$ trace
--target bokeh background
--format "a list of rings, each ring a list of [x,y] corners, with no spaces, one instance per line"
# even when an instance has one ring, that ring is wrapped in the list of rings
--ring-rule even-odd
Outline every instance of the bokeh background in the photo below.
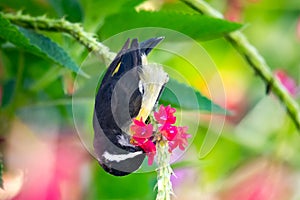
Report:
[[[5,190],[0,189],[0,199],[43,199],[54,200],[63,199],[68,200],[93,199],[155,199],[156,172],[133,174],[122,178],[114,177],[105,173],[86,149],[78,136],[74,123],[72,109],[72,96],[76,89],[74,83],[76,76],[68,70],[49,61],[28,53],[13,46],[1,43],[0,58],[0,143],[4,166],[3,178]],[[231,111],[232,115],[226,117],[226,121],[223,127],[223,116],[219,116],[222,129],[218,142],[206,157],[199,159],[199,151],[206,134],[219,134],[218,129],[220,125],[217,120],[211,125],[209,115],[200,113],[200,124],[193,142],[181,160],[173,165],[176,176],[172,177],[175,199],[224,200],[300,200],[300,158],[298,154],[300,150],[300,135],[285,111],[284,107],[272,93],[266,95],[266,86],[230,44],[223,38],[205,41],[198,41],[207,52],[215,64],[223,83],[223,87],[210,86],[216,94],[221,93],[220,98],[213,98],[214,102]],[[226,19],[244,24],[242,31],[265,58],[275,75],[281,80],[293,97],[299,104],[300,58],[300,0],[210,0],[208,3],[225,14]],[[81,22],[86,31],[96,33],[101,42],[108,36],[101,35],[101,28],[105,23],[105,18],[126,9],[123,1],[81,0],[0,0],[0,10],[6,12],[15,12],[20,10],[33,16],[44,15],[54,18],[64,17],[72,22]],[[81,63],[87,55],[87,50],[65,34],[42,32],[61,45],[77,63]],[[183,3],[175,0],[152,0],[142,4],[139,9],[172,11],[188,13],[194,12]],[[191,81],[196,89],[209,96],[207,86],[200,84],[192,72],[185,71],[184,76]],[[169,57],[168,66],[177,61]],[[125,18],[124,23],[129,23]]]

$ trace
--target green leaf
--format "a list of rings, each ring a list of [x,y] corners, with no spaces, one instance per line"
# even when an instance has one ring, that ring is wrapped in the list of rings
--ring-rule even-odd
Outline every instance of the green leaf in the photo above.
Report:
[[[49,71],[44,72],[42,76],[37,77],[37,81],[36,79],[30,87],[30,90],[35,91],[39,91],[45,88],[51,84],[53,84],[54,81],[57,80],[57,77],[63,75],[66,71],[66,69],[61,68],[57,66],[58,67],[53,67],[48,70]]]
[[[1,38],[0,39],[0,45],[4,44],[6,41]]]
[[[37,33],[30,30],[19,27],[20,32],[24,34],[30,41],[31,44],[39,48],[41,52],[47,55],[47,57],[61,65],[66,67],[70,69],[83,75],[84,74],[77,65],[72,59],[64,50],[64,49],[59,46],[48,38],[42,35]]]
[[[173,107],[179,108],[185,110],[196,110],[208,112],[213,113],[224,114],[228,113],[228,111],[216,104],[211,101],[211,100],[204,96],[198,91],[184,84],[180,83],[173,79],[170,79],[168,83],[167,83],[163,92],[161,96],[160,101],[162,104],[166,105],[170,104]]]
[[[120,12],[120,10],[128,9],[132,10],[135,6],[143,2],[143,0],[115,0],[111,1],[103,0],[81,0],[82,7],[84,8],[85,12],[84,23],[85,27],[89,30],[93,30],[95,33],[98,29],[100,25],[101,27],[104,18],[109,15],[111,15]],[[99,9],[101,9],[101,12],[99,12]]]
[[[42,35],[30,30],[19,27],[13,25],[0,14],[0,37],[29,52],[42,57],[50,60],[60,65],[70,69],[75,72],[80,74],[86,76],[86,75],[78,66],[72,59],[64,50],[64,49],[48,38]]]
[[[83,10],[78,0],[48,0],[49,2],[54,8],[60,17],[66,17],[66,19],[72,22],[81,22],[83,19]]]
[[[242,27],[242,25],[240,24],[196,14],[186,14],[171,12],[144,12],[146,11],[137,12],[133,11],[129,12],[121,12],[108,16],[105,20],[105,22],[99,32],[101,38],[107,38],[111,36],[130,29],[145,27],[157,27],[166,28],[178,31],[191,37],[195,39],[204,40],[214,39],[220,37],[224,36],[224,34],[234,31]]]
[[[0,10],[11,11],[13,12],[21,10],[25,13],[29,13],[35,16],[44,15],[46,12],[48,16],[53,16],[54,12],[53,11],[53,7],[52,7],[44,1],[28,0],[24,0],[20,1],[16,0],[0,0]]]

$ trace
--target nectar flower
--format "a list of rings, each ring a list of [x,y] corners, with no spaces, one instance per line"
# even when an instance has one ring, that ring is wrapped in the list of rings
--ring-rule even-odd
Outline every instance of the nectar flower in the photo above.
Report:
[[[157,150],[156,147],[156,143],[162,141],[167,142],[170,154],[175,148],[179,147],[179,149],[183,150],[187,147],[188,143],[187,139],[192,135],[186,133],[188,128],[186,126],[182,127],[172,125],[176,123],[176,118],[174,115],[176,109],[171,107],[170,105],[166,106],[161,105],[158,111],[154,113],[154,117],[153,124],[146,124],[142,119],[138,120],[137,119],[133,120],[133,124],[131,125],[130,130],[132,134],[132,144],[141,147],[146,154],[148,158],[148,165],[152,165]]]
[[[176,109],[171,107],[170,105],[169,105],[165,107],[162,105],[161,105],[158,112],[154,112],[154,116],[156,120],[159,124],[163,124],[167,123],[170,124],[174,124],[176,121],[176,116],[175,118],[174,114],[176,111]]]
[[[165,123],[164,125],[159,128],[159,130],[163,136],[165,136],[168,141],[169,141],[173,140],[175,136],[176,136],[178,131],[176,126],[173,126],[168,123]]]
[[[169,151],[172,152],[178,145],[179,149],[184,150],[188,144],[188,143],[187,139],[191,137],[191,135],[186,133],[188,129],[189,128],[185,126],[183,127],[177,127],[178,132],[175,137],[174,137],[172,141],[169,141]]]
[[[153,125],[151,124],[145,124],[142,119],[138,120],[135,119],[133,122],[135,123],[130,127],[131,131],[135,134],[133,136],[137,139],[146,139],[152,136],[153,130]]]
[[[156,151],[156,147],[154,143],[152,142],[151,138],[153,135],[153,125],[151,124],[145,124],[142,119],[138,120],[134,119],[136,120],[133,121],[134,123],[130,128],[133,133],[133,144],[142,148],[148,157],[148,165],[152,165]]]
[[[148,140],[144,142],[140,147],[145,151],[148,158],[148,165],[152,165],[154,158],[154,157],[156,153],[156,145],[150,140]]]

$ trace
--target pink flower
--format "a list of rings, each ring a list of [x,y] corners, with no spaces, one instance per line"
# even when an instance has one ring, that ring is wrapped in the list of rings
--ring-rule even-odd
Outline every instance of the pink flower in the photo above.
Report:
[[[176,135],[177,135],[178,131],[176,126],[174,126],[170,125],[172,124],[166,123],[164,125],[159,128],[159,130],[163,136],[165,136],[168,141],[169,141],[173,140]]]
[[[243,6],[240,0],[228,0],[227,6],[227,10],[225,12],[225,18],[231,21],[235,21],[236,22],[241,21],[243,9]]]
[[[138,141],[147,139],[148,138],[152,136],[153,132],[153,125],[151,124],[145,124],[141,118],[140,121],[135,119],[134,122],[134,123],[130,128],[133,133],[133,138]]]
[[[295,96],[297,92],[298,88],[296,83],[292,78],[288,76],[286,72],[282,70],[277,70],[275,73],[275,75],[277,78],[286,89],[292,96]]]
[[[147,156],[148,156],[148,165],[152,165],[154,158],[154,157],[156,153],[156,147],[154,143],[150,140],[146,140],[142,145],[139,146],[145,151]]]
[[[176,111],[176,109],[171,107],[170,105],[169,105],[165,107],[162,105],[161,105],[158,112],[154,112],[154,116],[156,120],[159,124],[163,124],[162,125],[166,123],[170,124],[174,124],[176,121],[176,116],[175,118],[174,114]]]
[[[134,145],[141,147],[144,151],[148,157],[148,165],[152,165],[156,151],[156,147],[154,143],[152,142],[151,138],[153,134],[153,125],[151,124],[145,124],[141,118],[139,122],[139,120],[134,120],[134,124],[130,127],[131,131],[135,134],[133,134]]]
[[[188,143],[187,139],[191,137],[191,135],[186,133],[188,129],[189,128],[185,126],[183,127],[177,127],[178,134],[177,132],[176,136],[172,139],[174,140],[169,141],[169,151],[172,152],[177,146],[182,150],[184,150],[188,144]]]
[[[167,140],[168,142],[170,154],[175,148],[179,147],[182,150],[184,150],[188,144],[187,139],[191,136],[185,132],[187,132],[187,127],[178,127],[173,125],[176,121],[174,114],[177,110],[169,105],[165,107],[161,105],[158,112],[154,112],[155,124],[158,125],[158,129],[154,130],[153,124],[148,124],[144,123],[142,119],[138,120],[136,118],[133,122],[133,125],[131,125],[130,129],[132,133],[132,144],[141,147],[146,154],[148,158],[148,165],[152,165],[156,152],[156,148],[155,141],[159,142],[162,140]]]

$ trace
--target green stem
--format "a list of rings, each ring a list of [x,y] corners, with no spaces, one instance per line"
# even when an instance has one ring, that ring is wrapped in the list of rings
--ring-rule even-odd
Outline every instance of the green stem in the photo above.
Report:
[[[36,29],[41,30],[59,32],[63,32],[69,34],[86,47],[89,51],[93,51],[97,53],[105,64],[110,64],[116,54],[110,51],[108,47],[97,41],[93,34],[84,31],[83,27],[78,23],[72,23],[64,19],[65,18],[59,19],[50,19],[45,16],[41,16],[33,17],[28,15],[24,15],[20,12],[15,14],[7,13],[1,13],[3,17],[7,19],[13,23],[19,25],[23,27]]]
[[[290,117],[293,121],[299,131],[300,129],[300,111],[299,106],[296,101],[292,98],[288,92],[278,80],[274,76],[268,65],[265,60],[260,54],[257,50],[247,39],[240,31],[237,31],[226,35],[225,37],[236,49],[245,59],[249,65],[256,73],[265,83],[268,88],[272,89],[273,92],[280,100],[285,106]],[[223,18],[223,15],[208,4],[202,0],[180,0],[185,3],[192,8],[202,14],[213,17],[218,18]]]
[[[157,173],[157,188],[158,192],[157,193],[156,200],[170,200],[171,198],[171,194],[173,194],[172,184],[170,179],[173,172],[170,166],[170,154],[168,150],[168,147],[167,142],[163,141],[161,141],[156,144],[157,149],[157,162],[158,166]]]

